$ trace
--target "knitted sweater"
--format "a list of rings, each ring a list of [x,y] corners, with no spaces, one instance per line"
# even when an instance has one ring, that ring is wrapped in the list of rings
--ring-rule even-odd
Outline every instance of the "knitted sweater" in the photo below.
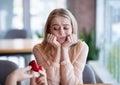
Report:
[[[55,55],[52,55],[52,51],[54,51],[53,49],[51,50],[47,50],[50,51],[46,53],[45,49],[45,45],[44,47],[43,49],[43,44],[41,43],[34,46],[33,51],[35,58],[38,64],[39,65],[43,66],[45,68],[47,75],[47,79],[48,85],[69,85],[82,84],[83,82],[82,78],[82,74],[84,69],[84,65],[85,66],[88,53],[88,49],[89,50],[87,45],[84,41],[78,40],[78,41],[75,45],[70,47],[70,49],[68,53],[69,53],[69,57],[70,61],[65,60],[60,62],[61,63],[57,63],[52,60],[52,57]]]

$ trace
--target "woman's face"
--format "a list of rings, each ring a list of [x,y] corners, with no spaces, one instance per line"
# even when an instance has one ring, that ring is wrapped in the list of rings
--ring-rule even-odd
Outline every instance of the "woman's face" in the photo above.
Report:
[[[67,40],[67,36],[72,34],[72,27],[71,22],[68,18],[60,16],[56,16],[58,17],[54,17],[51,22],[50,29],[50,33],[56,36],[58,42],[62,44],[63,43]]]

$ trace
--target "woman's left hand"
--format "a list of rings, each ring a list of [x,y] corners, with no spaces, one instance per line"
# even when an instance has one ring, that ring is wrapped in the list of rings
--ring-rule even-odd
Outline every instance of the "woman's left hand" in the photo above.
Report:
[[[67,48],[68,47],[69,47],[77,42],[77,38],[76,34],[72,34],[67,37],[67,41],[65,41],[62,45],[62,46]]]

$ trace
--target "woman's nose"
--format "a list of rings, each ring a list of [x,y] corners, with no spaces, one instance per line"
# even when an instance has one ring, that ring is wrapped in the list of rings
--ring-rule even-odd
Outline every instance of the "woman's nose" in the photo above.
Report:
[[[60,29],[60,35],[64,35],[65,33],[64,29],[62,29],[64,28]]]

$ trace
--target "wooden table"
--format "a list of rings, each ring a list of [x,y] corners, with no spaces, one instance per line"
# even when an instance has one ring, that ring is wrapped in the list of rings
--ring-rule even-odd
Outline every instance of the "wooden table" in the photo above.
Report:
[[[41,39],[0,39],[0,55],[5,55],[10,54],[14,55],[12,54],[21,54],[32,53],[33,46],[36,44],[41,42],[43,40]]]
[[[26,60],[27,59],[29,58],[27,58],[28,56],[28,55],[32,54],[32,51],[35,44],[42,42],[42,39],[0,39],[0,56],[4,56],[17,55],[24,55]],[[28,62],[27,61],[29,60],[27,60],[25,61],[26,65]]]

